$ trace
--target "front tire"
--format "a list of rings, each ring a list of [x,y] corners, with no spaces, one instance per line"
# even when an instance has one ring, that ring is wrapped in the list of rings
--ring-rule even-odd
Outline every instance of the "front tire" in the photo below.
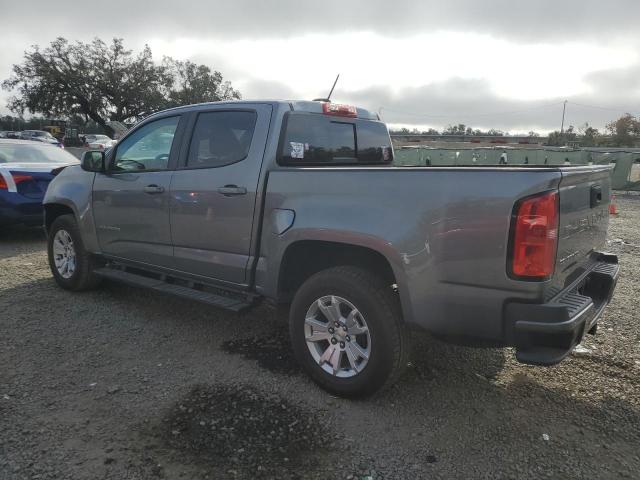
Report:
[[[296,294],[290,309],[290,335],[295,356],[303,368],[316,383],[329,392],[346,397],[360,397],[369,395],[394,383],[406,365],[406,354],[407,348],[404,327],[398,300],[390,285],[372,272],[357,267],[341,266],[328,269],[315,274],[305,281]]]
[[[61,215],[53,221],[48,234],[47,246],[49,265],[56,283],[61,287],[68,290],[79,291],[95,288],[100,283],[100,279],[92,271],[97,267],[93,255],[86,251],[75,219],[73,215]]]

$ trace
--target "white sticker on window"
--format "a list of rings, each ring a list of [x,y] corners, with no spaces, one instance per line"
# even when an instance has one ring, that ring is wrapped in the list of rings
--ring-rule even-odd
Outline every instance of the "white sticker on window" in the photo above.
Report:
[[[304,158],[304,153],[305,147],[304,143],[296,142],[290,142],[291,152],[290,157],[300,159]]]
[[[388,161],[390,158],[390,148],[387,146],[382,146],[382,156],[384,161]]]

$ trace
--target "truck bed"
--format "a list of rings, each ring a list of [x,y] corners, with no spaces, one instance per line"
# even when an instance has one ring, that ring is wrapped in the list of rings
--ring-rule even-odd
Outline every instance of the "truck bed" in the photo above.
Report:
[[[256,279],[259,290],[274,295],[278,285],[265,272],[277,270],[277,263],[288,246],[294,242],[311,238],[360,245],[381,252],[388,260],[398,281],[405,320],[440,335],[472,338],[481,343],[503,344],[505,337],[503,306],[512,298],[528,302],[542,302],[556,294],[567,282],[584,273],[593,261],[592,254],[604,244],[608,219],[609,187],[609,166],[570,167],[512,166],[479,167],[331,167],[277,169],[270,172],[267,180],[265,204],[265,225],[273,221],[274,212],[289,210],[295,212],[295,220],[290,230],[275,236],[269,228],[263,228],[261,252],[266,252],[259,263]],[[560,236],[556,274],[546,282],[528,282],[511,279],[506,272],[510,226],[515,203],[518,199],[549,190],[560,190]],[[596,184],[600,186],[601,200],[595,208],[590,207],[590,190]]]

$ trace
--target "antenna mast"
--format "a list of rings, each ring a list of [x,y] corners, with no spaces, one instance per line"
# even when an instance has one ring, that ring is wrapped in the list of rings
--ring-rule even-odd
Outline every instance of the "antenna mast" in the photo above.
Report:
[[[315,101],[330,102],[330,98],[333,92],[339,78],[339,74],[338,74],[328,95],[326,98],[319,98],[312,100]]]
[[[332,94],[339,78],[339,74],[338,74],[329,93],[327,97],[327,100],[330,100]]]

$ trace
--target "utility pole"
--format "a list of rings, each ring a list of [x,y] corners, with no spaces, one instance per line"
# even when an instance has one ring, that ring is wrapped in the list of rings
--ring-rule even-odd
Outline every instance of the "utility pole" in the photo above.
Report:
[[[563,135],[564,131],[565,112],[566,110],[567,101],[566,99],[563,103],[562,124],[561,122],[561,136]]]

